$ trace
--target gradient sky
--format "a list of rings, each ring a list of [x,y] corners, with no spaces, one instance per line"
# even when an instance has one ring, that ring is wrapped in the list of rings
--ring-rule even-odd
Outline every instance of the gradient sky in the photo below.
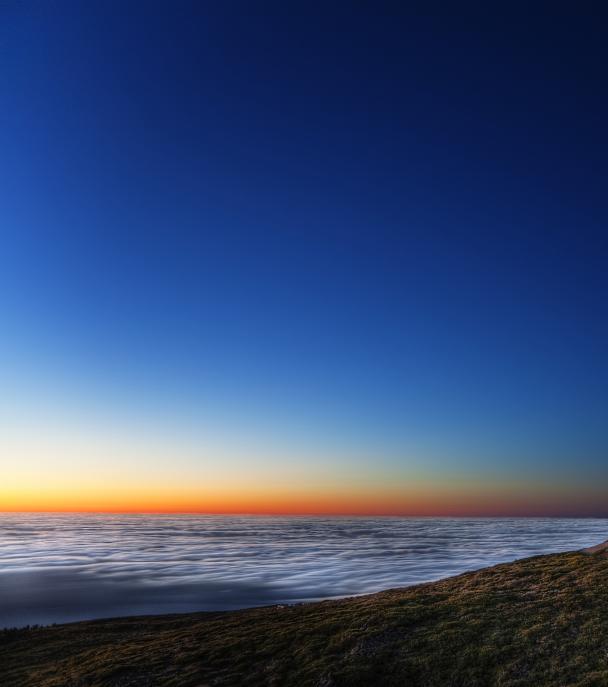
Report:
[[[409,3],[305,3],[1,2],[0,17],[0,510],[198,510],[202,511],[442,514],[608,514],[608,157],[605,16],[572,5],[536,14],[529,8],[455,5],[436,11]]]

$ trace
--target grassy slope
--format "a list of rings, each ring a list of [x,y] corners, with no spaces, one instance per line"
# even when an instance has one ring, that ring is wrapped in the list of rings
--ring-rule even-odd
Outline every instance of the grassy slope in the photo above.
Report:
[[[234,685],[285,685],[327,687],[346,685],[463,686],[608,686],[608,558],[601,554],[568,553],[527,559],[425,585],[356,598],[286,607],[271,607],[234,612],[181,615],[98,621],[7,633],[0,639],[0,684],[7,687],[92,687],[100,685],[118,687]]]

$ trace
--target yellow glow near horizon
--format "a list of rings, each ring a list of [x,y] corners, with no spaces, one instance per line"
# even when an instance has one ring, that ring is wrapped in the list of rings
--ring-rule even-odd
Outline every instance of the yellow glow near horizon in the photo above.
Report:
[[[242,480],[181,483],[149,479],[113,481],[92,476],[86,479],[76,476],[70,482],[46,478],[24,481],[20,479],[5,480],[0,488],[0,511],[145,512],[203,512],[207,513],[405,515],[418,516],[513,515],[559,515],[592,513],[606,495],[596,493],[592,499],[587,493],[568,493],[568,489],[543,489],[535,485],[494,485],[475,483],[439,483],[431,480],[367,485],[352,479],[349,483],[334,480],[323,483],[314,480],[295,486],[287,480],[267,484]]]
[[[446,470],[440,475],[413,465],[408,469],[392,470],[380,461],[317,456],[309,459],[301,455],[290,459],[276,450],[264,456],[259,448],[223,447],[219,441],[196,442],[167,437],[155,440],[112,432],[42,430],[26,432],[22,429],[4,433],[0,439],[0,454],[9,458],[3,460],[0,487],[0,511],[204,512],[208,513],[410,515],[592,515],[602,510],[607,489],[545,480],[514,480]]]

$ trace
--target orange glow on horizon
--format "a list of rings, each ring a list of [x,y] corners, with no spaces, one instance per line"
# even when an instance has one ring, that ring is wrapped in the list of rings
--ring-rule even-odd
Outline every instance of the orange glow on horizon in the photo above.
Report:
[[[275,515],[320,515],[453,517],[502,516],[598,515],[604,512],[605,494],[574,493],[566,494],[561,490],[515,489],[511,486],[454,485],[450,487],[426,485],[424,489],[408,487],[381,487],[366,489],[290,489],[224,490],[219,491],[155,489],[118,489],[106,491],[91,489],[68,489],[44,491],[24,490],[0,493],[0,512],[133,513],[175,513]]]
[[[400,516],[607,516],[608,484],[600,475],[559,474],[551,475],[537,471],[517,478],[507,469],[489,466],[484,472],[455,462],[439,472],[434,461],[411,458],[406,468],[376,458],[355,455],[352,461],[340,453],[335,459],[330,452],[264,451],[245,446],[240,450],[228,443],[224,451],[212,444],[200,447],[193,441],[173,441],[165,435],[122,434],[118,431],[69,430],[62,427],[28,432],[17,429],[0,437],[0,455],[11,457],[3,467],[0,483],[0,512],[208,513],[213,514]]]

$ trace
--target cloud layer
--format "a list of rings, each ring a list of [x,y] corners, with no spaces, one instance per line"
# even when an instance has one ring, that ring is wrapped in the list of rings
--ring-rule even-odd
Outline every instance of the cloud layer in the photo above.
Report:
[[[508,560],[546,552],[574,549],[594,544],[606,538],[608,519],[496,519],[235,517],[217,516],[0,514],[0,627],[127,615],[226,609],[358,594],[427,581]]]

